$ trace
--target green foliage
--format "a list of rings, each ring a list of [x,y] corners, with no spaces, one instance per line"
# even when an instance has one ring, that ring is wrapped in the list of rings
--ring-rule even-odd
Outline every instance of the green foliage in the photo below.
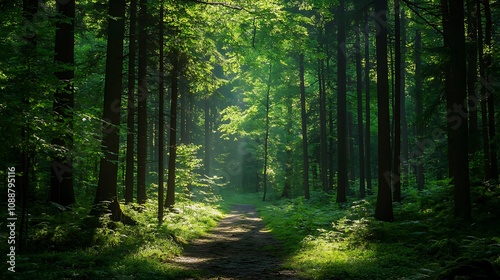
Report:
[[[474,224],[466,225],[456,222],[453,218],[451,209],[449,180],[430,182],[424,194],[410,190],[403,203],[395,204],[396,222],[390,223],[377,221],[373,217],[375,197],[370,196],[363,200],[354,201],[346,204],[336,204],[332,196],[319,192],[313,192],[311,200],[307,201],[302,198],[275,201],[271,204],[259,203],[259,210],[272,234],[287,246],[287,266],[303,272],[305,276],[315,279],[422,279],[435,277],[459,257],[474,259],[486,259],[496,265],[500,265],[500,244],[498,238],[491,238],[500,234],[500,226],[490,221],[494,217],[499,217],[498,211],[487,216],[479,218]],[[474,195],[488,201],[483,205],[476,204],[475,211],[482,213],[487,205],[494,205],[498,198],[499,189]]]

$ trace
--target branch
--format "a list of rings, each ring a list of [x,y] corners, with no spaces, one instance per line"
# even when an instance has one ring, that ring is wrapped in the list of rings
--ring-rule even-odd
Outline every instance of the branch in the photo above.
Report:
[[[225,2],[211,2],[199,0],[191,0],[191,1],[202,4],[211,5],[216,5],[225,7],[237,10],[243,10],[248,11],[246,8],[229,3]]]
[[[432,27],[435,31],[442,35],[444,35],[443,31],[436,27],[437,26],[433,24],[426,19],[414,8],[415,4],[408,0],[401,0],[406,3],[409,8],[421,19],[427,24]]]

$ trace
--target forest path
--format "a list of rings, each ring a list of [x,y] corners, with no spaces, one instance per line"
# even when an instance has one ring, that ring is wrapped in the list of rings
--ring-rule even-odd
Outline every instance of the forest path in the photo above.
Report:
[[[216,279],[220,280],[247,279],[265,280],[276,279],[303,279],[295,275],[294,271],[282,269],[282,262],[280,258],[281,244],[266,230],[265,226],[256,209],[253,205],[234,205],[229,213],[211,232],[187,246],[183,255],[174,261],[184,269],[200,271],[200,279]]]

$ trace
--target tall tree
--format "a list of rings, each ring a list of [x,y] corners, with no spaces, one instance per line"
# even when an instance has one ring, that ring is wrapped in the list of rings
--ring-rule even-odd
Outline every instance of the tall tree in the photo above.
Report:
[[[393,115],[394,121],[394,149],[392,173],[390,178],[393,191],[393,200],[401,203],[401,192],[400,169],[401,161],[400,163],[401,135],[401,96],[402,92],[401,83],[401,71],[402,73],[401,65],[401,33],[400,10],[400,0],[394,0],[395,18],[395,89],[394,96],[395,102]]]
[[[304,54],[301,53],[299,56],[299,69],[300,89],[301,111],[302,133],[302,149],[303,155],[302,153],[303,167],[303,182],[304,196],[307,200],[310,198],[309,179],[309,166],[307,132],[307,121],[306,102],[305,89],[304,66]]]
[[[484,0],[485,24],[485,44],[488,51],[485,54],[484,60],[486,69],[486,85],[488,93],[487,95],[488,111],[488,122],[490,153],[490,178],[496,180],[500,179],[499,178],[498,161],[496,143],[496,134],[495,111],[494,98],[492,88],[492,73],[491,68],[493,64],[493,58],[492,29],[493,27],[491,11],[490,2],[489,0]]]
[[[389,110],[389,93],[388,72],[387,49],[387,20],[386,15],[388,8],[387,0],[375,0],[375,21],[378,32],[376,36],[377,75],[377,94],[378,116],[378,190],[376,207],[375,212],[375,218],[384,221],[391,221],[394,219],[393,215],[392,198],[390,180],[387,180],[386,173],[391,171],[390,127]]]
[[[268,181],[267,177],[268,159],[268,151],[269,129],[269,125],[270,95],[271,86],[272,72],[272,64],[270,61],[269,66],[269,76],[267,86],[266,100],[265,107],[266,112],[265,119],[265,127],[264,150],[264,156],[263,179],[263,187],[264,185],[263,194],[263,201],[265,201],[267,192],[267,185]]]
[[[479,102],[476,98],[476,85],[478,72],[477,67],[478,52],[477,51],[477,31],[476,4],[477,0],[466,0],[467,20],[467,35],[468,39],[467,50],[467,88],[469,99]],[[478,123],[477,104],[468,104],[476,107],[476,108],[469,110],[469,131],[470,135],[469,139],[471,143],[469,150],[472,154],[476,151],[478,146],[476,142],[478,129]]]
[[[134,172],[135,156],[134,150],[135,136],[135,87],[136,77],[135,73],[136,65],[136,28],[137,6],[137,0],[131,0],[129,8],[129,40],[128,71],[128,83],[127,122],[127,136],[126,159],[125,191],[125,203],[133,203]]]
[[[168,170],[167,187],[165,206],[167,208],[172,208],[175,203],[175,187],[176,167],[175,169],[176,162],[177,140],[177,119],[178,87],[179,73],[180,71],[178,58],[179,52],[177,49],[173,49],[170,57],[172,65],[171,75],[171,88],[170,121],[169,154]]]
[[[56,122],[60,125],[57,136],[52,139],[52,145],[57,146],[59,151],[53,159],[51,167],[51,191],[50,200],[64,206],[75,203],[75,196],[73,184],[73,169],[71,161],[71,151],[73,147],[73,125],[74,91],[73,83],[74,73],[74,38],[75,0],[56,1],[57,16],[55,42],[55,61],[58,69],[55,73],[56,78],[60,81],[60,85],[58,86],[54,95],[53,111]]]
[[[357,114],[358,142],[359,164],[359,196],[363,198],[366,192],[365,187],[365,165],[364,158],[365,160],[364,148],[363,125],[363,96],[362,69],[361,52],[360,35],[360,31],[359,26],[356,31],[356,40],[355,44],[356,54],[356,80],[357,102]]]
[[[446,84],[451,86],[447,94],[447,112],[452,112],[456,111],[455,106],[461,106],[467,98],[466,83],[466,63],[464,17],[464,0],[455,1],[445,0],[445,7],[443,7],[443,18],[445,19],[443,29],[449,44],[444,45],[448,48],[451,57],[446,64],[450,75],[446,77],[452,80]],[[455,188],[454,190],[455,216],[468,221],[471,220],[471,209],[468,156],[468,128],[466,115],[467,111],[467,107],[462,107],[464,115],[451,113],[447,115],[449,144],[448,151],[450,160],[449,165]]]
[[[347,109],[346,90],[347,92],[346,79],[346,72],[347,68],[345,48],[346,39],[345,22],[345,0],[340,0],[337,12],[338,24],[337,42],[338,46],[337,51],[337,109],[338,153],[338,176],[337,193],[336,202],[347,202],[346,193],[348,188],[347,165]]]
[[[364,71],[365,93],[365,130],[366,164],[366,173],[367,189],[370,193],[372,190],[371,163],[371,134],[370,130],[371,124],[370,103],[371,105],[370,98],[371,84],[370,75],[370,71],[371,67],[370,62],[370,51],[369,32],[368,17],[365,17],[365,25],[366,27],[364,31],[364,46],[365,64]]]
[[[148,26],[147,17],[147,0],[140,0],[139,3],[138,28],[138,37],[139,41],[138,46],[138,106],[137,153],[137,202],[142,205],[146,200],[146,178],[147,144],[147,132],[148,128],[147,117],[147,102],[148,98],[147,79],[147,24]]]
[[[421,43],[421,34],[420,30],[415,30],[414,51],[414,56],[415,70],[414,77],[415,81],[414,92],[415,103],[416,119],[415,121],[416,125],[416,137],[417,143],[423,143],[424,139],[424,128],[425,128],[423,120],[423,93],[422,89],[423,85],[422,68],[421,50],[422,50]],[[417,183],[417,190],[423,190],[425,182],[424,172],[423,155],[425,151],[425,146],[421,145],[419,148],[421,149],[417,155],[415,166],[416,179]]]
[[[117,192],[118,159],[119,147],[119,128],[121,116],[119,110],[114,109],[121,104],[123,57],[123,52],[125,23],[125,8],[126,4],[124,0],[110,0],[109,7],[107,48],[104,96],[104,108],[103,117],[104,123],[102,141],[102,151],[105,156],[100,159],[99,179],[92,214],[101,215],[106,208],[110,210],[112,219],[116,221],[120,221],[124,218],[118,201]]]
[[[160,4],[159,27],[159,102],[158,115],[159,121],[158,134],[158,221],[161,225],[163,221],[164,195],[164,93],[164,25],[164,3],[162,0]]]

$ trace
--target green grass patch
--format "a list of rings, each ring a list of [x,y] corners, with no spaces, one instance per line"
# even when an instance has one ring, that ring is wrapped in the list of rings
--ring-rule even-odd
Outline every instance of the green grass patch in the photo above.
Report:
[[[30,237],[28,241],[28,248],[23,254],[17,254],[15,279],[162,279],[175,279],[184,277],[196,272],[185,271],[175,266],[169,261],[182,253],[183,245],[205,233],[223,217],[218,205],[199,202],[177,202],[175,212],[166,212],[163,225],[157,225],[157,204],[149,200],[144,206],[132,205],[122,205],[124,212],[139,223],[131,226],[111,221],[107,216],[98,220],[86,216],[87,210],[76,207],[71,211],[59,213],[49,205],[36,205],[36,209],[46,214],[38,215],[30,221]]]
[[[446,184],[438,182],[423,192],[409,192],[402,204],[394,203],[396,221],[392,223],[380,222],[373,218],[376,197],[371,196],[364,199],[342,204],[335,203],[333,196],[323,193],[313,193],[310,201],[300,197],[294,199],[276,200],[271,203],[258,202],[258,208],[267,226],[275,237],[283,242],[286,247],[286,266],[301,272],[303,276],[312,279],[431,279],[436,277],[459,259],[480,259],[487,260],[497,266],[500,265],[500,224],[492,221],[500,217],[500,211],[492,206],[500,203],[499,188],[489,191],[477,191],[474,196],[474,224],[465,224],[455,220],[452,215],[452,189]]]

